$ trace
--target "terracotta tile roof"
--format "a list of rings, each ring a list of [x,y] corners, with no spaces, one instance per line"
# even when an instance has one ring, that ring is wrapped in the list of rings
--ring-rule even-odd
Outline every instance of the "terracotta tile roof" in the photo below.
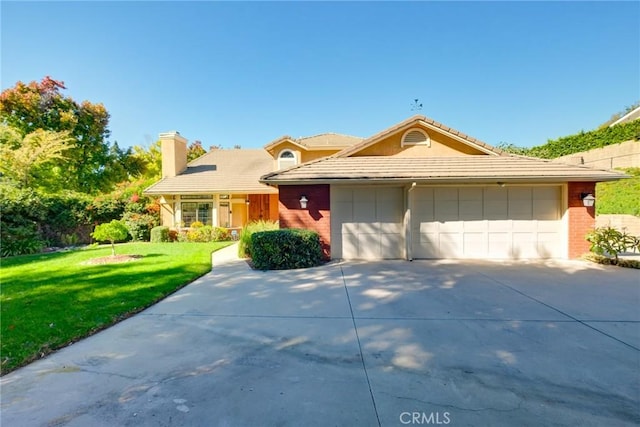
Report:
[[[366,139],[359,143],[343,150],[335,155],[337,157],[347,157],[360,151],[393,134],[410,128],[419,124],[427,128],[436,128],[444,133],[449,135],[469,145],[474,146],[487,154],[496,155],[506,155],[506,153],[499,149],[442,124],[434,120],[421,115],[415,115]]]
[[[175,177],[165,178],[146,189],[144,194],[202,194],[226,192],[245,193],[277,193],[277,190],[259,182],[261,176],[272,171],[275,163],[269,153],[262,149],[218,149],[210,152],[189,163],[186,171]]]
[[[282,171],[273,172],[262,177],[261,182],[278,184],[313,183],[328,183],[341,181],[355,183],[396,182],[447,183],[516,182],[531,182],[602,181],[617,180],[626,176],[616,172],[593,169],[588,167],[562,164],[546,160],[515,156],[470,155],[454,157],[429,157],[417,158],[374,156],[350,157],[327,157]]]

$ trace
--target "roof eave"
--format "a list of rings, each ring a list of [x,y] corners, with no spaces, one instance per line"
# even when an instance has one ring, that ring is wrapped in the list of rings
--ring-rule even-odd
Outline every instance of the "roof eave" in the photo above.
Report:
[[[379,184],[383,183],[396,184],[410,184],[414,183],[421,184],[483,184],[500,183],[509,184],[542,183],[585,182],[607,182],[627,178],[627,176],[568,176],[540,176],[518,177],[501,176],[483,177],[470,177],[466,176],[454,177],[401,177],[397,178],[383,177],[378,177],[334,178],[324,177],[301,179],[261,179],[260,182],[267,185],[299,185],[322,184]]]

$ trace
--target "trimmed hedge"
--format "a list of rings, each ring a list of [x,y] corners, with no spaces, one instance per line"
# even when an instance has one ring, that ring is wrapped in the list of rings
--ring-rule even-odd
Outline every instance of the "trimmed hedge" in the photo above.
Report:
[[[278,222],[266,220],[259,220],[248,223],[244,226],[239,236],[238,255],[241,258],[252,257],[252,248],[251,237],[253,233],[257,232],[275,230],[279,229]]]
[[[165,226],[157,226],[151,229],[150,237],[151,243],[155,243],[170,242],[169,227]]]
[[[260,270],[276,270],[306,268],[320,265],[322,261],[322,250],[318,233],[310,230],[292,229],[283,229],[268,231],[256,232],[251,235],[252,259],[254,267]]]
[[[640,120],[635,120],[631,122],[586,132],[582,131],[577,134],[559,138],[555,140],[549,140],[546,144],[529,149],[526,155],[550,159],[606,146],[630,140],[640,140]]]

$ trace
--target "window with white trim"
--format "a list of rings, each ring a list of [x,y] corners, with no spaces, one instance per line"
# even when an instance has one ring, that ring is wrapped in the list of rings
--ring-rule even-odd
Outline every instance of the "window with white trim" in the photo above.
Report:
[[[284,169],[293,166],[297,165],[297,160],[296,156],[294,152],[290,150],[284,150],[279,153],[278,158],[278,169]]]
[[[206,225],[212,225],[212,203],[188,202],[181,202],[181,218],[185,227],[190,227],[193,222],[198,221]]]
[[[429,136],[426,132],[421,129],[410,129],[406,131],[402,137],[401,144],[402,146],[413,145],[423,145],[430,146],[430,140]]]

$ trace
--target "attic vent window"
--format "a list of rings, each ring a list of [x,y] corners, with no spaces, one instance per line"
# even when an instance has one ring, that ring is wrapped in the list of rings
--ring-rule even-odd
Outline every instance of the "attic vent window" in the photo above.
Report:
[[[411,145],[423,145],[430,146],[430,139],[427,133],[419,129],[410,129],[403,135],[402,140],[402,146]]]
[[[297,159],[294,153],[290,150],[284,150],[279,153],[278,159],[278,169],[284,169],[293,166],[297,164]]]

